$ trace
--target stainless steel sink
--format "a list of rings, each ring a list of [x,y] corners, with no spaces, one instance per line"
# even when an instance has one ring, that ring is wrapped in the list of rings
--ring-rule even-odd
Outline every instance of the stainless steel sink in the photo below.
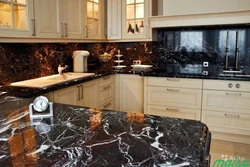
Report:
[[[65,82],[75,80],[82,78],[83,78],[95,75],[95,73],[63,73],[63,75],[59,75],[59,74],[43,77],[34,79],[26,80],[18,82],[11,83],[11,86],[17,86],[28,87],[32,87],[41,88]]]

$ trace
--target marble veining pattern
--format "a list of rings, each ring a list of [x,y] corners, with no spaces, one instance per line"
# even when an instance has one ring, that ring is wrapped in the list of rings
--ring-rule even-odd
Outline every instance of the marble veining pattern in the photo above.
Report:
[[[54,104],[54,117],[45,119],[38,123],[37,120],[30,119],[26,106],[15,111],[1,113],[0,128],[0,164],[6,167],[10,166],[41,166],[45,167],[54,166],[68,166],[72,167],[85,166],[95,167],[100,166],[193,166],[207,166],[203,161],[209,154],[210,140],[208,136],[209,132],[205,124],[197,121],[171,118],[138,114],[103,110],[105,111],[58,104]]]

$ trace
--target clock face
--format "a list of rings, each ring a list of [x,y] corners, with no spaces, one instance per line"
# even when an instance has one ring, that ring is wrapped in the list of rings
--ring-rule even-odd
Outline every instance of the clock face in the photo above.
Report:
[[[47,98],[43,96],[40,96],[36,98],[33,103],[33,106],[36,111],[41,112],[45,111],[48,107],[49,106],[49,102]]]

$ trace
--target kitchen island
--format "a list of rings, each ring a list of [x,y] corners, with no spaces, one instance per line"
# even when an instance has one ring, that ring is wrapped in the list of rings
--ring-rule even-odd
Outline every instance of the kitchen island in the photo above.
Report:
[[[28,107],[30,102],[26,100],[9,98],[11,101],[5,100],[0,106],[8,104],[13,108],[0,111],[0,117],[0,137],[1,141],[0,162],[1,166],[9,167],[16,166],[94,166],[164,166],[209,166],[209,156],[211,136],[207,126],[199,121],[172,118],[131,113],[126,112],[103,110],[53,103],[53,110],[54,116],[43,119],[31,119],[29,115],[29,111]]]

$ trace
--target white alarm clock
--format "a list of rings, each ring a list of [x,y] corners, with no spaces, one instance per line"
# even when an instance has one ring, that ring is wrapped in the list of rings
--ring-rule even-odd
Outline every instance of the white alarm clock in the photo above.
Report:
[[[51,102],[49,102],[49,100],[44,96],[38,96],[29,106],[30,117],[49,117],[53,116],[53,106]]]

